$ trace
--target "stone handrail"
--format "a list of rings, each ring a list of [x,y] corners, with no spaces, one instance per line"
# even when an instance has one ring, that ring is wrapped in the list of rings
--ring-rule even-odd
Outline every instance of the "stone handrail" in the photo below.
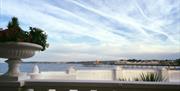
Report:
[[[156,82],[138,82],[140,81],[134,82],[116,81],[83,81],[73,80],[75,81],[69,80],[27,80],[23,82],[0,82],[0,91],[180,91],[180,83],[176,83]]]

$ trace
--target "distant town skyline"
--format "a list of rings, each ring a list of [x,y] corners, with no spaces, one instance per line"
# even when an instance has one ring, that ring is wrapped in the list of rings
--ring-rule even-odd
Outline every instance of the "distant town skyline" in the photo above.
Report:
[[[180,6],[180,0],[0,0],[0,28],[5,28],[10,20],[14,16],[18,17],[20,25],[23,29],[28,31],[29,26],[42,28],[48,35],[48,42],[50,45],[48,49],[43,52],[39,52],[32,58],[24,60],[31,61],[87,61],[99,59],[100,60],[128,59],[175,59],[180,58]]]

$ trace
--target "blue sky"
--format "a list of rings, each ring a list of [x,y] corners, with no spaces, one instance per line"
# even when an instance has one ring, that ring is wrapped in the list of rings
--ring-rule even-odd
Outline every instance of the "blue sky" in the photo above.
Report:
[[[47,50],[43,52],[39,52],[32,58],[25,60],[32,61],[79,61],[94,60],[98,59],[102,60],[119,59],[135,58],[140,59],[173,59],[180,58],[180,0],[0,0],[0,27],[6,28],[8,22],[13,15],[19,18],[20,24],[23,28],[23,29],[28,31],[29,26],[43,28],[48,35],[48,41],[50,46]]]

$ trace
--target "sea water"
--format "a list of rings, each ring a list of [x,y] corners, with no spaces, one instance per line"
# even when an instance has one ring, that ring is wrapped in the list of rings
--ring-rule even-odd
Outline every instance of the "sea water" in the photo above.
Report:
[[[72,67],[78,70],[79,69],[84,70],[89,69],[93,69],[91,70],[99,69],[97,70],[102,69],[102,70],[105,69],[112,69],[116,66],[112,65],[89,65],[77,64],[73,64],[59,63],[55,63],[51,62],[53,63],[21,63],[20,68],[21,72],[32,72],[34,65],[38,65],[38,66],[41,72],[42,71],[63,71],[67,70],[71,67]],[[0,63],[0,73],[3,73],[7,71],[8,69],[8,67],[7,63]]]

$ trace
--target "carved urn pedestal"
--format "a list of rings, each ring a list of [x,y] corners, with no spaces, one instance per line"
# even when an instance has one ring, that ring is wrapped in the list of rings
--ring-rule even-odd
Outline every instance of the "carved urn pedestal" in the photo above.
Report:
[[[4,62],[8,63],[8,71],[4,74],[0,76],[0,81],[18,81],[23,80],[28,78],[27,74],[23,73],[21,73],[19,67],[22,61],[21,59],[29,58],[33,56],[34,56],[36,51],[40,51],[42,48],[42,46],[36,44],[23,42],[6,42],[4,43],[0,43],[0,58],[3,58],[8,59]]]

